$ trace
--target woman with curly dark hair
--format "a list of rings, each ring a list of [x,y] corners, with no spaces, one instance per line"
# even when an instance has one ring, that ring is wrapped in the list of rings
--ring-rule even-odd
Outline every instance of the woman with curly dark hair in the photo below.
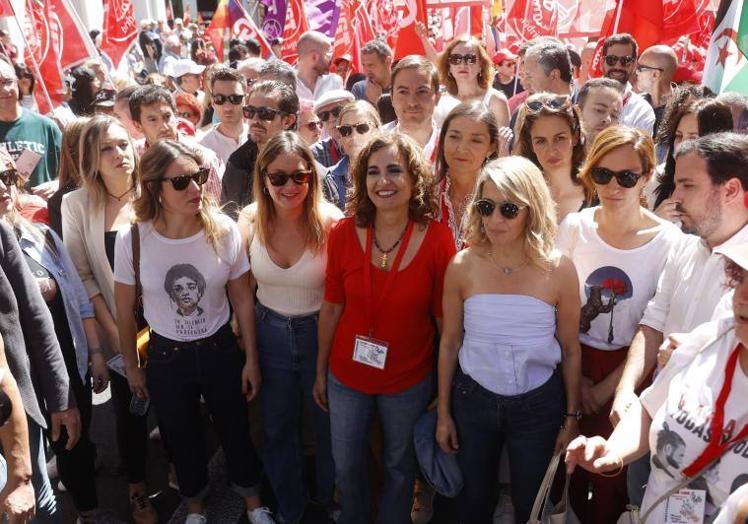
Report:
[[[92,116],[94,112],[93,101],[95,96],[101,88],[101,82],[97,77],[94,71],[87,67],[82,66],[73,70],[71,74],[74,79],[72,86],[72,98],[69,103],[70,108],[76,116]]]
[[[376,410],[384,433],[383,461],[385,478],[377,522],[392,523],[409,522],[416,469],[413,442],[413,429],[416,421],[434,395],[434,353],[435,325],[441,325],[442,285],[445,269],[456,248],[448,227],[433,220],[437,207],[431,170],[418,145],[403,134],[393,133],[375,138],[361,151],[352,171],[354,189],[347,203],[350,216],[338,222],[329,235],[325,293],[319,316],[319,341],[316,379],[313,392],[315,401],[330,414],[332,450],[342,512],[339,522],[367,522],[372,514],[366,458],[371,420]]]
[[[549,93],[539,93],[529,97],[520,108],[515,129],[515,143],[513,154],[523,156],[533,162],[543,173],[557,207],[557,217],[559,224],[568,213],[575,212],[592,205],[594,196],[593,188],[578,178],[579,169],[585,157],[585,148],[581,131],[579,110],[573,106],[570,97],[556,95]]]

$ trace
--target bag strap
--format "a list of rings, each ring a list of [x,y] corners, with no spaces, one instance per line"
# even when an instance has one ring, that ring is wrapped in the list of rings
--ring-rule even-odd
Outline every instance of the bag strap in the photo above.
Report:
[[[132,255],[133,268],[135,279],[136,295],[135,308],[136,312],[141,305],[142,307],[142,288],[140,280],[140,243],[139,228],[137,223],[133,223],[131,227]]]
[[[528,524],[532,524],[541,523],[541,514],[546,501],[550,494],[550,492],[553,482],[560,460],[561,452],[553,456],[547,468],[546,472],[536,496],[528,522]]]

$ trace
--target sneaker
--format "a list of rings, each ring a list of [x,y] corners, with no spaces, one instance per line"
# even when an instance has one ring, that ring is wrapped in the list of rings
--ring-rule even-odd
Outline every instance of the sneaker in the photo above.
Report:
[[[247,516],[251,524],[275,524],[275,521],[273,520],[271,511],[266,507],[259,507],[255,509],[247,512]]]
[[[414,524],[427,524],[433,517],[433,503],[435,492],[433,488],[424,482],[420,482],[417,490],[414,491],[413,498],[413,503],[411,511],[411,519]]]
[[[185,524],[207,524],[207,518],[203,515],[199,513],[191,513],[186,516]]]
[[[157,514],[146,493],[135,493],[130,495],[130,502],[133,521],[137,524],[156,524],[158,520]]]

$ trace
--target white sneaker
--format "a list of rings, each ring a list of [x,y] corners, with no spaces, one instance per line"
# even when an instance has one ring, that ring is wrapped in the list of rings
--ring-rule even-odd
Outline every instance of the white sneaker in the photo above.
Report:
[[[275,524],[275,521],[273,520],[271,511],[266,507],[260,507],[253,510],[247,512],[247,516],[251,524]]]
[[[157,425],[149,434],[149,439],[152,440],[156,441],[161,440],[161,436],[159,427]]]
[[[432,520],[434,512],[433,509],[433,503],[435,492],[431,486],[422,481],[418,483],[418,487],[413,494],[413,502],[411,512],[411,519],[414,524],[427,524]]]
[[[186,516],[185,524],[207,524],[207,518],[203,515],[199,513],[191,513]]]

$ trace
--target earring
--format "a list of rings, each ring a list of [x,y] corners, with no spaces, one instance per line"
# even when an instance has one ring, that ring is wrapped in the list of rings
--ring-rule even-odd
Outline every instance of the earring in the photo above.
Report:
[[[263,192],[265,195],[269,195],[269,192],[266,186],[263,187]]]

